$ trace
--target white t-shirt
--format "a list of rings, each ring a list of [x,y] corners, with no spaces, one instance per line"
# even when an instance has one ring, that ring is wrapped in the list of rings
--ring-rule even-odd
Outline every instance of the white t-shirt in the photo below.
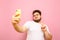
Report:
[[[33,21],[30,21],[26,22],[23,26],[28,28],[27,36],[26,40],[44,40],[44,35],[41,29],[41,26],[43,26],[39,23],[37,23]],[[49,32],[47,25],[46,27],[48,32]]]

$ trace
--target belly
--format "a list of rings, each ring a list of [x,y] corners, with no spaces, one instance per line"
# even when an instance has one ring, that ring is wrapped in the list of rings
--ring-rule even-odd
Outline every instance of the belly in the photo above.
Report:
[[[26,40],[44,40],[44,37],[43,32],[37,31],[33,31],[35,32],[29,32],[28,31]]]

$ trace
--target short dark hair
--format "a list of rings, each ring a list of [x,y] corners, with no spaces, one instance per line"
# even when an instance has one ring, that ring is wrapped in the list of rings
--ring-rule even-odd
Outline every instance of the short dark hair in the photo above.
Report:
[[[32,14],[36,13],[37,11],[41,16],[41,11],[39,10],[34,10]]]

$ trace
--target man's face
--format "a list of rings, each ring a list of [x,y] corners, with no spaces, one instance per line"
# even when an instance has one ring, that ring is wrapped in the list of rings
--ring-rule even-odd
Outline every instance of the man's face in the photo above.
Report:
[[[35,22],[39,22],[41,19],[41,15],[37,12],[36,11],[33,15],[33,19]]]

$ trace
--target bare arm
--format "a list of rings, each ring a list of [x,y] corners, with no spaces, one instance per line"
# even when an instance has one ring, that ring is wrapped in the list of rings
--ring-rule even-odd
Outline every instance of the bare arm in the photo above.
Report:
[[[27,31],[27,28],[25,27],[20,26],[17,24],[13,24],[14,29],[18,32],[22,32],[20,33],[25,32]]]
[[[46,32],[45,30],[44,35],[45,40],[52,40],[52,36],[47,30]]]
[[[48,32],[48,31],[45,24],[44,25],[43,23],[41,28],[44,34],[44,36],[45,40],[52,40],[52,34]]]
[[[19,24],[20,20],[21,12],[17,11],[19,12],[16,12],[16,14],[12,16],[12,24],[15,30],[19,32],[26,32],[27,30],[27,28],[25,27],[20,26]]]

